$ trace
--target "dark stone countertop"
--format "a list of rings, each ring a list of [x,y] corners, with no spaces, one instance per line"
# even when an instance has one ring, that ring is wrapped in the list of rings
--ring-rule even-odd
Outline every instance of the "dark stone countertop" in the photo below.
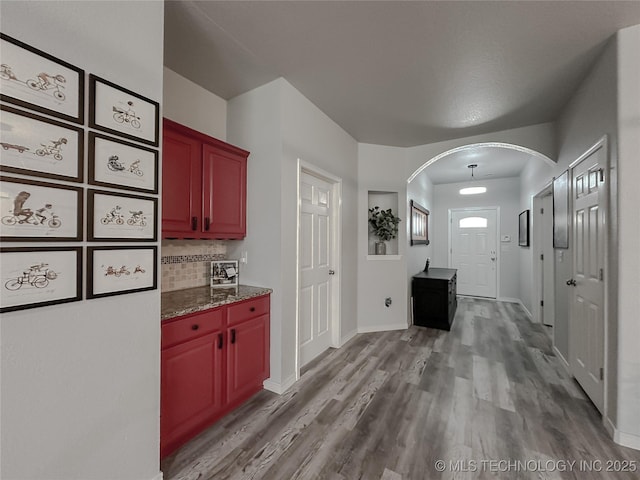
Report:
[[[161,320],[166,320],[189,314],[214,308],[223,305],[242,301],[251,298],[268,294],[273,291],[268,288],[241,285],[237,288],[213,288],[206,286],[192,288],[161,293]]]

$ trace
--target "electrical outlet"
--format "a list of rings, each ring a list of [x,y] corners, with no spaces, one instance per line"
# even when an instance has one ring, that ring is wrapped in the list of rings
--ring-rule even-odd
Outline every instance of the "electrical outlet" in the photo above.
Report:
[[[247,251],[243,251],[241,255],[240,262],[242,264],[248,264],[248,253]]]

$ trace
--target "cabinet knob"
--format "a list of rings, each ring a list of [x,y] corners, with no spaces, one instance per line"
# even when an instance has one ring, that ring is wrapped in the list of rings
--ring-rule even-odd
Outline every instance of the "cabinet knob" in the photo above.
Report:
[[[237,330],[233,329],[231,331],[231,344],[235,344],[236,340],[236,331]]]
[[[223,347],[223,335],[224,334],[220,333],[218,335],[218,349],[222,349]]]
[[[198,230],[197,229],[197,220],[198,220],[196,216],[193,216],[191,219],[191,229],[194,231]]]
[[[197,324],[193,324],[191,327],[191,329],[195,331],[199,329],[199,325]]]
[[[205,217],[205,230],[208,231],[209,231],[210,227],[210,219],[209,217]]]
[[[256,310],[255,307],[250,307],[250,312],[254,312]]]

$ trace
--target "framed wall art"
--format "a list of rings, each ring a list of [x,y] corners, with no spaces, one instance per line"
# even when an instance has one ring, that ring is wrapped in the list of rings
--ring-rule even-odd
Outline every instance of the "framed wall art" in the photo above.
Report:
[[[136,145],[117,139],[90,132],[89,137],[89,183],[93,185],[105,186],[150,193],[158,193],[158,151]]]
[[[430,242],[428,236],[428,223],[429,211],[412,200],[410,202],[410,246],[419,245],[429,245]]]
[[[89,241],[157,241],[157,198],[125,194],[120,194],[88,189],[88,204],[87,227]]]
[[[569,249],[569,229],[570,225],[569,206],[569,174],[568,170],[553,180],[553,247],[559,249]]]
[[[0,68],[0,98],[4,101],[80,124],[84,124],[84,70],[81,69],[4,34],[0,33],[0,51],[2,51],[2,64]]]
[[[89,126],[100,130],[155,146],[159,146],[159,103],[134,92],[91,74],[89,78],[90,86],[89,92],[90,106],[90,115]]]
[[[83,193],[82,188],[3,176],[0,179],[0,239],[4,241],[78,241],[82,240]]]
[[[519,214],[519,231],[518,242],[519,246],[525,247],[529,247],[530,245],[529,223],[530,215],[529,217],[530,210],[525,210]]]
[[[218,287],[229,288],[238,287],[239,283],[239,277],[238,260],[225,260],[223,261],[211,261],[210,270],[210,286],[215,288]]]
[[[2,114],[0,136],[0,170],[9,172],[62,180],[79,182],[83,180],[83,157],[84,133],[82,128],[68,125],[33,114],[4,106],[0,106]]]
[[[0,312],[6,312],[70,302],[81,300],[82,296],[82,247],[64,247],[30,248],[0,248],[0,275],[1,279]]]
[[[87,255],[87,298],[90,299],[156,289],[157,285],[156,265],[157,261],[157,246],[132,246],[130,247],[89,247]]]

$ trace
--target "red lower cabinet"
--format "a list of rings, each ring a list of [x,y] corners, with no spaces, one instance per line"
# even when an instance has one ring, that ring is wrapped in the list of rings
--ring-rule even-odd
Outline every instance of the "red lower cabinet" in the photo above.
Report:
[[[166,321],[162,325],[161,377],[161,459],[166,456],[261,389],[262,383],[269,375],[269,295],[234,304],[220,307],[203,312]],[[232,312],[233,323],[228,323],[228,310]]]
[[[242,323],[226,330],[230,343],[227,358],[227,378],[226,401],[230,403],[241,401],[256,390],[269,375],[269,360],[268,356],[269,350],[268,340],[269,336],[269,315],[264,315]]]

